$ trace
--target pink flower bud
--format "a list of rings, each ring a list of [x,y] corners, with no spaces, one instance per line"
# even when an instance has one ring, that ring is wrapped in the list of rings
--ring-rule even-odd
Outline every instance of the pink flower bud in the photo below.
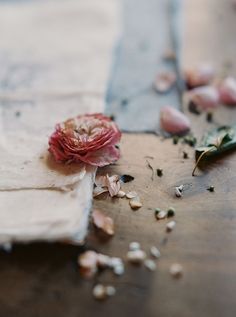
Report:
[[[121,133],[115,123],[110,118],[105,116],[102,114],[89,114],[78,116],[56,125],[56,129],[49,139],[49,149],[56,161],[65,163],[78,162],[82,162],[97,166],[104,166],[114,162],[120,157],[119,149],[117,149],[116,144],[120,141]]]
[[[173,134],[183,134],[189,131],[190,129],[190,122],[189,120],[184,114],[177,110],[169,106],[167,106],[161,109],[160,118],[160,124],[162,129],[167,132]]]
[[[227,77],[221,84],[219,88],[220,99],[222,103],[226,104],[227,105],[236,105],[236,80],[232,77]]]
[[[212,80],[215,74],[214,69],[209,65],[205,64],[191,69],[187,69],[184,73],[184,78],[186,83],[189,88],[193,88],[201,86],[208,85]]]
[[[189,96],[190,94],[190,100],[195,104],[202,110],[211,110],[217,107],[218,106],[220,101],[219,94],[218,90],[215,87],[211,86],[202,86],[204,87],[199,87],[194,89],[190,91]]]

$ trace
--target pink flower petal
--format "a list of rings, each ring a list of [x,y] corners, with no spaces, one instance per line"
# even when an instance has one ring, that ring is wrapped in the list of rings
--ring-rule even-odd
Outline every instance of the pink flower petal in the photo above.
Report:
[[[49,149],[56,161],[69,163],[74,162],[83,162],[97,166],[104,166],[114,162],[119,158],[119,150],[114,146],[120,141],[121,133],[115,123],[110,118],[105,116],[102,114],[89,114],[87,115],[79,116],[56,125],[56,129],[49,139]]]
[[[188,132],[190,129],[190,122],[189,120],[184,114],[177,110],[169,106],[167,106],[161,109],[160,118],[160,124],[162,129],[167,132],[173,134],[182,134]]]
[[[233,78],[232,77],[228,77],[222,82],[219,88],[220,99],[222,103],[226,104],[227,105],[236,105],[236,80]]]
[[[219,94],[218,90],[214,87],[210,86],[202,86],[204,87],[199,87],[194,89],[190,91],[189,96],[190,94],[190,100],[194,102],[197,106],[203,110],[208,110],[216,108],[219,104],[220,99],[219,98]]]
[[[185,70],[184,74],[184,78],[186,83],[189,88],[195,88],[195,87],[208,85],[212,80],[215,74],[215,72],[213,68],[209,65],[205,64],[201,65],[200,65],[197,67]]]
[[[120,179],[118,175],[114,175],[110,177],[109,176],[109,175],[106,176],[107,182],[107,187],[109,191],[110,196],[113,197],[117,195],[121,188],[120,181],[119,181]]]
[[[175,74],[171,72],[164,72],[159,74],[158,74],[155,80],[154,85],[155,90],[160,93],[165,93],[171,89],[172,87],[176,82],[177,78]]]
[[[102,230],[105,233],[110,236],[114,235],[114,223],[112,218],[105,216],[105,214],[99,210],[97,209],[95,209],[92,214],[92,217],[93,223],[97,228]]]

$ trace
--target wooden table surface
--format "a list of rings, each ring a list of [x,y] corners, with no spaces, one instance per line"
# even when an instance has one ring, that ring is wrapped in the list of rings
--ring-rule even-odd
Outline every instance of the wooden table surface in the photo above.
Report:
[[[136,211],[131,210],[127,199],[105,198],[94,200],[94,207],[99,208],[114,219],[116,228],[115,236],[107,241],[101,241],[91,225],[85,246],[80,248],[74,246],[37,244],[24,246],[14,246],[10,254],[0,251],[0,317],[35,317],[120,316],[211,317],[232,317],[236,315],[236,195],[236,155],[232,153],[220,158],[197,172],[195,177],[191,176],[194,163],[194,149],[184,144],[173,145],[172,140],[148,134],[131,134],[124,134],[121,143],[122,158],[115,165],[100,170],[99,173],[120,174],[129,174],[135,177],[134,181],[123,185],[124,191],[134,190],[139,193],[144,206]],[[189,27],[184,48],[185,60],[189,63],[211,58],[220,71],[225,69],[225,61],[230,60],[232,66],[228,72],[234,74],[234,47],[233,38],[236,22],[236,14],[231,7],[232,1],[210,0],[188,0],[186,10],[189,18],[194,10],[200,19]],[[150,272],[143,267],[135,267],[126,263],[125,275],[116,278],[110,271],[104,271],[91,280],[85,280],[80,276],[76,262],[78,254],[86,249],[93,249],[105,254],[125,258],[129,244],[132,240],[140,242],[144,250],[148,251],[150,246],[155,245],[160,249],[161,255],[155,272]],[[236,117],[235,110],[221,107],[214,116],[214,120],[212,124],[206,122],[205,116],[196,116],[185,111],[190,117],[195,135],[200,138],[205,130],[216,125],[235,122]],[[167,220],[156,221],[153,210],[157,207],[165,209],[170,206],[175,207],[177,224],[172,233],[166,233],[165,227]],[[118,294],[104,302],[96,302],[92,296],[92,289],[96,282],[115,285]],[[183,266],[183,278],[173,279],[169,272],[170,265],[177,262]],[[208,30],[205,15],[209,15],[209,19],[215,11],[220,12],[219,23],[214,22],[215,33],[212,23]],[[182,198],[175,198],[174,187],[182,184],[186,187]],[[152,171],[147,165],[147,159],[154,169],[163,168],[163,177],[158,177],[155,173],[152,181]],[[212,184],[215,188],[215,192],[211,193],[206,188]],[[183,159],[183,150],[189,153],[189,159]],[[205,20],[206,26],[202,29],[201,19]],[[198,36],[198,25],[204,37]],[[212,42],[218,50],[214,50],[211,46]],[[207,2],[209,11],[204,10]],[[229,32],[224,34],[222,27]]]

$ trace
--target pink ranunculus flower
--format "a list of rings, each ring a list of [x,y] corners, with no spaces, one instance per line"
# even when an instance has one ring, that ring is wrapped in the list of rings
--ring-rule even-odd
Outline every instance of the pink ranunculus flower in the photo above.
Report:
[[[74,118],[68,120],[62,123],[57,124],[54,132],[49,139],[49,151],[54,157],[57,162],[63,162],[67,163],[78,162],[82,162],[101,167],[115,162],[120,156],[120,152],[116,145],[120,140],[122,134],[116,124],[108,117],[99,113],[92,114],[80,115]]]

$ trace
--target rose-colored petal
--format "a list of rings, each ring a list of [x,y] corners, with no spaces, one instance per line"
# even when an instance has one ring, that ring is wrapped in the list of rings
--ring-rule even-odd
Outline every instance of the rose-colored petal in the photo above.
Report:
[[[121,187],[120,182],[120,177],[118,175],[114,175],[110,177],[109,176],[108,174],[106,177],[106,184],[109,191],[110,196],[113,197],[117,195]]]
[[[177,78],[175,74],[171,72],[164,72],[159,74],[158,74],[155,80],[154,85],[155,90],[160,93],[164,93],[170,90],[172,87],[176,82]]]
[[[194,102],[200,109],[204,110],[208,110],[216,108],[219,104],[220,99],[219,98],[219,93],[217,89],[215,87],[211,86],[202,86],[204,87],[199,87],[194,89],[190,91],[189,96],[190,94],[190,100]]]
[[[92,219],[93,223],[97,228],[102,230],[102,231],[108,235],[114,235],[114,223],[112,218],[106,216],[104,213],[97,209],[95,209],[92,214]]]
[[[186,69],[184,73],[184,78],[186,83],[189,88],[195,88],[195,87],[208,85],[212,80],[215,74],[215,72],[211,65],[205,64],[192,68]]]
[[[90,278],[94,276],[94,275],[97,271],[97,258],[98,256],[96,252],[92,251],[86,251],[78,257],[78,263],[80,267],[80,271],[82,276],[88,278]]]
[[[56,161],[69,163],[74,162],[83,162],[97,166],[104,166],[114,162],[119,158],[119,150],[114,146],[120,141],[121,133],[115,123],[110,118],[100,114],[89,114],[70,119],[61,124],[57,124],[55,132],[51,136],[49,142],[49,149]]]
[[[220,97],[221,102],[227,105],[236,105],[236,80],[233,78],[232,77],[228,77],[223,81],[219,87],[219,91]]]
[[[160,124],[162,129],[167,132],[173,134],[182,134],[189,131],[190,129],[190,122],[189,120],[184,114],[177,110],[169,106],[167,106],[161,109],[160,118]]]

